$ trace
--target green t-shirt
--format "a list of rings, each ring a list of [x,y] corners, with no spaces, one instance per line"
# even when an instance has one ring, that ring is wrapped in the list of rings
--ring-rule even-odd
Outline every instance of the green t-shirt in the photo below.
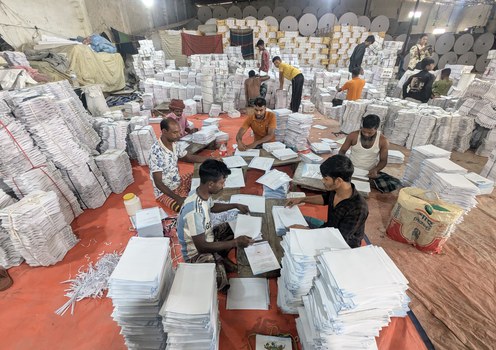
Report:
[[[451,79],[447,80],[439,80],[434,82],[432,88],[432,94],[435,96],[445,96],[447,95],[449,90],[453,83]]]

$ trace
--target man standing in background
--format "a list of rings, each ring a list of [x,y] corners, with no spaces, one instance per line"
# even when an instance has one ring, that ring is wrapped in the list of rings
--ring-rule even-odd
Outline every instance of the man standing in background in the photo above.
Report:
[[[283,62],[279,56],[275,56],[272,61],[279,70],[279,79],[280,85],[279,89],[283,91],[284,83],[284,78],[290,80],[292,84],[292,95],[290,105],[290,109],[294,112],[298,112],[302,97],[302,92],[304,84],[304,77],[299,69],[288,64]]]
[[[259,75],[263,70],[267,75],[269,70],[270,62],[269,52],[266,50],[264,41],[261,38],[257,43],[256,45],[259,50],[261,54],[261,60],[259,70]]]
[[[367,48],[375,42],[375,38],[373,35],[369,35],[364,42],[356,46],[350,58],[349,70],[352,74],[353,69],[361,67],[363,59],[366,49]]]
[[[341,88],[337,87],[337,91],[339,92],[343,91],[347,91],[347,100],[356,100],[360,99],[362,94],[363,88],[365,84],[365,80],[360,78],[359,75],[364,72],[360,67],[356,67],[351,70],[352,75],[352,79],[346,82]]]

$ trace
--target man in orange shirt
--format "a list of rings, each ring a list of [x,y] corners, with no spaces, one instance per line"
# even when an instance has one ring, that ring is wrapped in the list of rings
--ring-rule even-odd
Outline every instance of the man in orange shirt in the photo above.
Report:
[[[239,130],[236,136],[237,145],[239,150],[242,151],[255,148],[261,148],[262,144],[266,142],[271,142],[275,141],[276,115],[272,112],[266,111],[266,99],[259,97],[254,100],[254,108],[255,114],[251,116],[248,116]],[[250,127],[254,135],[254,142],[245,145],[242,140],[243,136]]]
[[[365,84],[365,80],[360,78],[359,76],[363,71],[361,67],[357,67],[352,69],[352,79],[348,81],[344,84],[342,88],[337,87],[338,92],[347,90],[347,100],[357,100],[361,98],[362,91]]]

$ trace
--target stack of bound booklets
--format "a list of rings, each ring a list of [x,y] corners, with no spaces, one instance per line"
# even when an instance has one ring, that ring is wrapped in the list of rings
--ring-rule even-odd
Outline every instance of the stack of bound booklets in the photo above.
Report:
[[[128,155],[124,150],[114,149],[109,149],[104,153],[96,157],[95,158],[96,164],[103,173],[104,176],[107,181],[112,192],[119,194],[123,192],[128,186],[134,182],[130,160]]]
[[[136,126],[135,130],[129,135],[133,148],[136,153],[137,159],[141,166],[148,165],[150,151],[152,146],[157,139],[154,131],[151,125],[147,125],[142,127]]]
[[[412,150],[406,166],[404,175],[402,180],[403,186],[411,186],[419,174],[419,170],[422,163],[425,159],[434,158],[450,158],[451,152],[440,148],[430,144],[428,145],[414,147]]]

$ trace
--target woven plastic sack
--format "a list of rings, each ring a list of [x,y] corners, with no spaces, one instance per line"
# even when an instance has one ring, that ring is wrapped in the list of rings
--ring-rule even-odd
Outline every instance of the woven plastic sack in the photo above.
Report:
[[[392,239],[404,243],[412,244],[420,251],[431,253],[440,253],[444,244],[454,230],[458,221],[463,213],[463,209],[457,205],[449,204],[441,200],[434,192],[412,187],[407,187],[400,190],[398,199],[392,211],[391,220],[387,228],[386,233]]]

